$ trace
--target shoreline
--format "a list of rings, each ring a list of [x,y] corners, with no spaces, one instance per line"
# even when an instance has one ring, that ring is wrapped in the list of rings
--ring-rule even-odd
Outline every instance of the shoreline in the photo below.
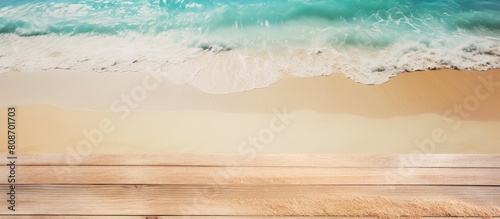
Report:
[[[64,71],[50,71],[39,73],[11,73],[0,77],[0,85],[4,87],[0,111],[5,112],[5,105],[17,105],[19,109],[19,135],[31,137],[20,139],[19,153],[76,153],[83,148],[92,149],[89,153],[98,154],[242,154],[309,154],[338,153],[342,154],[443,153],[500,153],[496,143],[500,141],[500,91],[495,92],[496,86],[487,87],[482,80],[500,81],[500,69],[485,72],[475,72],[443,71],[402,74],[381,85],[362,85],[340,75],[311,78],[287,78],[269,87],[241,93],[223,94],[210,94],[204,93],[189,85],[176,85],[152,76],[128,73],[117,74],[79,73]],[[462,111],[455,111],[457,103],[464,106]],[[485,99],[488,90],[492,91]],[[123,95],[131,97],[124,100]],[[6,128],[2,126],[0,132]]]
[[[48,104],[71,109],[96,110],[112,110],[125,104],[130,106],[131,110],[166,111],[199,110],[240,113],[269,113],[274,108],[286,108],[290,110],[311,110],[319,113],[340,114],[347,114],[373,118],[388,118],[402,116],[426,114],[447,115],[447,117],[460,117],[465,120],[488,121],[500,121],[500,68],[484,72],[444,70],[403,73],[380,85],[367,85],[358,83],[338,74],[308,78],[285,78],[267,87],[244,92],[221,94],[208,94],[188,84],[177,85],[160,76],[138,73],[85,73],[61,70],[27,73],[13,72],[0,75],[0,86],[4,88],[0,93],[3,97],[0,103],[0,107],[12,105]]]

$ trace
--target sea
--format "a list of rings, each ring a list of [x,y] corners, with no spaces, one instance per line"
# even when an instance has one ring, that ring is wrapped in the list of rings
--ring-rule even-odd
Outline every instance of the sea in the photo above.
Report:
[[[208,93],[228,93],[245,91],[268,86],[286,77],[314,77],[335,74],[342,74],[356,82],[367,84],[381,84],[400,73],[442,69],[475,70],[481,71],[500,67],[500,0],[36,0],[0,0],[0,73],[16,71],[33,72],[61,69],[80,72],[134,72],[159,74],[177,84],[190,84]]]

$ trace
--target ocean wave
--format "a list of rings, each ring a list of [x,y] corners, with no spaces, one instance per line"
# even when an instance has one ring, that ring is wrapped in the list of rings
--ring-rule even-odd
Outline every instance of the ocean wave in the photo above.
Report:
[[[26,37],[11,35],[0,35],[0,72],[17,71],[35,71],[57,69],[65,69],[84,72],[149,72],[163,75],[173,82],[179,84],[191,84],[208,93],[224,93],[239,92],[268,86],[285,76],[302,77],[311,77],[341,73],[355,81],[366,84],[382,84],[400,72],[441,69],[486,70],[500,67],[500,47],[497,40],[466,36],[451,40],[447,38],[418,42],[412,41],[391,46],[381,50],[372,48],[352,47],[337,49],[330,47],[316,47],[307,49],[300,47],[283,47],[272,50],[251,51],[235,50],[216,45],[200,47],[189,47],[178,43],[178,39],[167,36],[145,36],[137,34],[131,34],[124,36],[65,36],[49,35]]]
[[[117,34],[125,32],[132,32],[155,35],[174,30],[187,30],[193,33],[215,36],[220,32],[237,34],[241,32],[252,35],[245,29],[251,29],[261,34],[267,29],[279,28],[287,34],[300,35],[329,28],[351,30],[347,34],[362,34],[368,31],[388,31],[395,33],[431,34],[436,31],[441,32],[453,31],[464,29],[473,31],[484,30],[499,30],[499,22],[500,2],[496,1],[445,0],[429,1],[397,0],[399,1],[371,0],[345,1],[341,0],[312,0],[302,1],[280,0],[269,1],[259,0],[208,0],[155,0],[96,0],[92,1],[78,0],[29,1],[23,0],[14,3],[7,1],[0,4],[0,33],[8,33],[26,36],[45,34]],[[398,34],[393,38],[394,42],[408,34]]]
[[[141,71],[152,71],[163,75],[176,83],[191,84],[207,92],[218,93],[236,92],[267,86],[285,76],[308,77],[341,73],[356,81],[367,84],[381,84],[400,72],[447,68],[454,69],[485,70],[499,67],[500,29],[500,2],[493,0],[418,0],[357,0],[353,1],[335,0],[105,0],[48,0],[40,1],[18,0],[2,0],[0,4],[0,72],[15,71],[32,71],[52,69],[67,69],[80,71],[118,72]]]

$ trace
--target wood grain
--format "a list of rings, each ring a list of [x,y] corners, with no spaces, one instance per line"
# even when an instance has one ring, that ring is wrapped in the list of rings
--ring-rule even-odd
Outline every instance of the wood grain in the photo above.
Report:
[[[269,216],[108,216],[55,216],[57,215],[49,216],[34,216],[30,215],[22,216],[1,216],[0,214],[0,218],[19,219],[73,219],[89,219],[98,218],[121,219],[350,219],[354,218],[359,219],[377,219],[377,217],[342,217],[338,216],[324,217],[291,217]],[[426,219],[442,219],[440,218],[426,217]],[[473,219],[483,219],[481,218],[470,218]],[[491,219],[496,219],[495,217]]]
[[[416,167],[453,167],[500,168],[500,154],[402,154],[380,155],[361,154],[359,155],[260,155],[254,156],[228,155],[115,155],[107,155],[103,154],[99,155],[57,154],[52,155],[46,154],[20,154],[17,160],[18,165],[30,165],[71,166],[88,165],[95,166],[132,165],[139,166],[143,165],[150,166],[165,166],[169,165],[184,166],[226,166],[230,165],[243,166],[312,167]],[[0,156],[0,163],[7,163],[6,156]]]
[[[321,216],[317,217],[313,216],[108,216],[110,215],[104,216],[59,216],[55,215],[47,216],[38,216],[30,215],[18,216],[20,215],[12,216],[4,216],[0,215],[0,218],[19,219],[83,219],[105,218],[114,219],[378,219],[378,217],[354,217],[332,216]],[[428,219],[449,219],[449,217],[422,217]],[[485,219],[482,217],[466,217],[469,219]],[[401,219],[415,219],[412,217],[401,217]],[[499,219],[500,217],[491,217],[491,219]]]
[[[500,186],[500,168],[357,168],[293,167],[232,167],[182,166],[18,166],[16,180],[17,184],[142,184],[146,185],[163,184],[221,185],[240,184],[314,184],[337,185],[347,184],[364,185],[381,185],[385,184],[394,185],[483,185]],[[9,168],[3,165],[0,169],[0,179],[8,178]],[[1,181],[0,184],[7,184],[7,181]]]
[[[486,217],[500,217],[500,155],[455,155],[434,154],[430,155],[261,155],[251,158],[232,155],[177,155],[161,156],[139,155],[96,155],[82,156],[75,161],[73,155],[19,155],[16,161],[16,212],[9,211],[5,206],[0,209],[0,218],[71,218],[158,219],[162,218],[177,219],[212,219],[216,218],[231,219],[303,219],[302,215],[315,216],[306,218],[353,218],[348,216],[370,219],[380,215],[377,210],[392,210],[395,217],[412,218],[416,215],[431,218],[435,216]],[[0,166],[0,178],[7,179],[9,172],[8,166]],[[3,179],[0,183],[0,194],[6,194],[9,190],[8,184]],[[3,155],[3,163],[8,162]]]
[[[317,217],[313,216],[108,216],[63,216],[53,215],[49,216],[27,215],[22,216],[18,215],[14,216],[4,216],[0,215],[0,218],[19,219],[78,219],[92,219],[96,218],[123,219],[378,219],[378,217],[354,217],[332,216],[321,216]],[[449,217],[422,217],[428,219],[449,219]],[[469,219],[485,219],[482,217],[466,217]],[[412,217],[401,217],[401,219],[415,219]],[[491,217],[491,219],[499,219],[500,217]]]
[[[244,201],[258,201],[264,205],[266,200],[277,202],[281,200],[296,200],[309,198],[315,200],[347,198],[351,197],[376,198],[381,196],[388,199],[399,200],[414,200],[418,199],[435,200],[456,200],[478,206],[500,206],[500,187],[484,186],[339,186],[297,185],[235,186],[156,185],[101,185],[22,185],[17,187],[18,194],[17,199],[18,208],[14,214],[85,215],[215,215],[239,215],[243,216],[262,215],[262,210],[258,208],[243,208],[244,203],[235,208],[232,204],[238,204]],[[0,194],[7,194],[8,186],[0,186]],[[0,208],[0,214],[13,213],[4,208]]]

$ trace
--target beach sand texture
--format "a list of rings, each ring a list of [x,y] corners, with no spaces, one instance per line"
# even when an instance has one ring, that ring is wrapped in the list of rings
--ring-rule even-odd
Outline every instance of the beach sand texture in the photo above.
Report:
[[[161,78],[138,73],[85,73],[62,71],[51,71],[31,73],[11,72],[0,76],[2,111],[6,112],[6,106],[14,105],[18,107],[18,134],[25,137],[20,140],[18,153],[75,153],[78,148],[86,148],[93,154],[160,154],[183,153],[206,154],[258,154],[371,153],[499,153],[500,131],[500,71],[475,72],[442,70],[403,74],[382,85],[371,86],[356,83],[340,75],[311,78],[287,78],[269,87],[246,92],[225,94],[208,94],[188,85],[175,85]],[[4,134],[6,127],[2,126],[0,131]],[[5,153],[6,147],[0,148]]]

